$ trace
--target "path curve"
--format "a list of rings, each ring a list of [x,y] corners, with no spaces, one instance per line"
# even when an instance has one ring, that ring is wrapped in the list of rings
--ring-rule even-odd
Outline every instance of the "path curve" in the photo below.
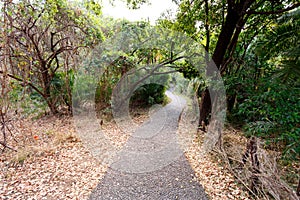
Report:
[[[119,200],[144,200],[171,200],[175,199],[192,200],[206,200],[207,197],[202,186],[196,180],[195,174],[185,156],[183,151],[180,147],[176,132],[178,125],[178,120],[181,113],[186,104],[184,99],[167,91],[167,96],[172,99],[171,103],[155,112],[148,121],[142,124],[129,139],[126,144],[116,157],[114,162],[111,165],[105,176],[91,194],[89,199],[93,199],[106,200],[110,199]]]

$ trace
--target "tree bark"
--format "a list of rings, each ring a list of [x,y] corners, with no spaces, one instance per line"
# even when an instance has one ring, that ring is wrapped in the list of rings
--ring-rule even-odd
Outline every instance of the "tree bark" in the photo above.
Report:
[[[208,117],[211,111],[211,101],[210,94],[208,88],[207,88],[202,92],[201,97],[200,108],[200,112],[199,125],[208,125]],[[202,128],[204,128],[203,126]]]
[[[49,107],[52,114],[56,114],[58,113],[58,109],[54,100],[52,97],[51,92],[51,85],[52,77],[50,75],[48,70],[46,66],[46,62],[44,61],[42,61],[41,64],[41,69],[43,69],[42,76],[44,95],[44,97],[47,103],[48,107]]]
[[[219,70],[224,59],[227,48],[231,41],[232,36],[233,36],[236,25],[238,23],[239,17],[238,13],[234,10],[230,8],[229,7],[225,23],[218,38],[218,41],[212,57],[212,59],[217,68]],[[201,96],[200,109],[200,114],[199,125],[203,124],[203,123],[207,125],[208,123],[208,118],[211,111],[211,103],[212,101],[209,92],[208,88],[207,88],[202,92]],[[211,65],[208,65],[207,70],[207,75],[208,77],[212,75],[213,70]]]
[[[219,70],[224,59],[227,48],[230,43],[235,29],[240,17],[239,16],[239,15],[234,9],[230,8],[229,7],[225,22],[224,26],[221,31],[220,35],[219,35],[217,44],[213,54],[212,59],[217,67]]]
[[[221,68],[221,66],[225,58],[226,53],[230,44],[234,42],[237,42],[239,33],[233,38],[235,31],[238,27],[239,22],[245,15],[245,10],[247,10],[254,1],[250,0],[244,0],[237,4],[232,5],[232,1],[228,6],[227,13],[225,20],[224,26],[223,26],[219,36],[218,35],[218,40],[215,49],[213,53],[212,60],[219,71]],[[209,115],[211,111],[211,103],[212,101],[207,88],[202,93],[201,97],[200,108],[200,116],[199,124],[200,126],[204,121],[206,125]],[[208,64],[207,71],[207,77],[211,76],[214,70],[211,64]],[[231,41],[234,39],[235,41]],[[224,70],[226,69],[221,69]]]

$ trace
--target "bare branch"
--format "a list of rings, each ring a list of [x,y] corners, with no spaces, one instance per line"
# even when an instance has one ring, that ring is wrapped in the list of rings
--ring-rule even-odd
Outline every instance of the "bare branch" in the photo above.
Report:
[[[17,150],[9,146],[4,142],[0,141],[0,143],[4,148],[3,147],[2,151],[6,150],[4,149],[7,148],[16,152]]]
[[[51,66],[52,61],[60,54],[65,51],[70,51],[74,49],[70,46],[64,46],[66,47],[62,47],[57,50],[53,52],[54,53],[50,55],[46,60],[46,62],[48,63],[47,66],[48,70]]]
[[[37,17],[32,24],[28,29],[28,31],[32,29],[36,24],[37,22],[41,17],[45,10],[45,8],[43,8]]]
[[[45,98],[45,95],[35,86],[31,83],[20,78],[11,74],[6,74],[7,76],[14,79],[15,80],[22,82],[24,82],[37,92],[42,96]],[[4,75],[3,74],[5,73],[1,70],[0,69],[0,74]]]
[[[49,23],[44,30],[40,35],[37,40],[38,42],[39,43],[44,35],[48,32],[49,29],[52,24],[50,23]]]
[[[68,40],[69,38],[70,37],[66,37],[64,38],[63,38],[57,41],[55,44],[51,45],[51,50],[54,51],[54,48],[61,42],[65,40]],[[53,37],[54,37],[55,34],[53,34]],[[51,33],[51,35],[52,35],[52,34]],[[53,39],[53,38],[52,38],[52,39]]]
[[[176,61],[177,61],[181,59],[188,58],[187,56],[180,56],[174,59],[168,60],[159,64],[161,66],[174,63]]]

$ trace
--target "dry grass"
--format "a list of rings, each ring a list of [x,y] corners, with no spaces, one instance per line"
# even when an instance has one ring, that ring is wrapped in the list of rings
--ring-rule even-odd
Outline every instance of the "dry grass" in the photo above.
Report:
[[[185,150],[185,154],[190,163],[191,166],[195,172],[198,181],[204,188],[210,199],[214,200],[235,199],[250,199],[249,195],[239,185],[232,174],[224,167],[219,164],[221,161],[220,159],[216,159],[210,154],[206,154],[202,148],[204,139],[204,132],[197,132],[197,130],[194,123],[197,123],[190,107],[183,112],[179,126],[178,132],[183,143],[183,147]]]
[[[5,152],[0,155],[0,199],[87,199],[89,195],[106,173],[107,167],[100,164],[83,145],[75,131],[72,118],[68,117],[59,118],[52,116],[49,116],[33,121],[29,119],[25,119],[14,122],[15,130],[13,137],[8,138],[8,143],[16,149],[16,152],[7,149]],[[109,139],[121,147],[128,139],[129,135],[121,131],[114,121],[112,121],[108,112],[106,111],[102,128]],[[132,118],[135,123],[140,124],[148,119],[148,110],[142,109],[138,109],[132,113]]]
[[[199,121],[194,119],[195,114],[190,106],[182,115],[179,127],[179,133],[183,139],[184,147],[186,151],[186,155],[192,167],[196,173],[198,180],[204,187],[211,199],[285,199],[298,200],[295,190],[299,181],[300,167],[300,161],[291,162],[287,165],[282,166],[279,160],[281,153],[264,149],[263,142],[258,140],[258,149],[257,154],[260,164],[260,174],[258,174],[258,184],[254,191],[250,190],[252,181],[253,171],[252,163],[250,157],[243,167],[242,158],[246,150],[248,140],[242,132],[230,127],[225,128],[222,137],[221,145],[214,148],[209,154],[205,154],[203,146],[205,133],[190,128],[195,127],[192,121]],[[186,140],[187,136],[189,136],[190,140]],[[286,180],[290,180],[288,183]]]
[[[108,167],[100,165],[82,145],[79,139],[76,135],[70,118],[45,117],[36,121],[24,120],[20,122],[16,123],[20,132],[15,133],[15,139],[19,142],[18,147],[15,141],[11,140],[10,143],[18,148],[16,152],[7,151],[1,154],[1,161],[0,165],[1,171],[0,196],[6,199],[86,199],[104,175]]]
[[[281,170],[283,169],[279,164],[280,153],[275,151],[267,150],[263,148],[264,145],[262,141],[258,140],[258,145],[257,154],[259,162],[259,169],[260,173],[257,174],[258,180],[258,185],[251,190],[251,178],[253,175],[253,168],[250,157],[247,161],[243,167],[241,167],[242,163],[242,158],[246,149],[247,144],[248,140],[243,135],[243,133],[232,128],[227,128],[224,134],[223,139],[223,151],[218,155],[214,155],[222,159],[226,164],[226,165],[240,182],[247,188],[254,198],[259,199],[285,199],[298,200],[298,197],[296,196],[295,187],[290,187],[291,183],[288,184],[283,178],[289,173],[295,173],[295,175],[300,174],[300,165],[295,162],[290,168],[290,170]]]
[[[107,166],[101,166],[83,145],[75,132],[71,118],[58,118],[51,116],[34,121],[22,120],[15,123],[16,129],[21,131],[15,133],[14,137],[18,142],[9,137],[10,144],[16,148],[17,152],[8,150],[0,156],[0,196],[7,199],[85,199],[96,186],[107,170]],[[195,124],[194,115],[187,110],[182,115],[178,131],[186,156],[195,172],[197,179],[211,199],[215,200],[222,199],[247,199],[256,198],[250,196],[246,189],[249,185],[249,178],[251,174],[251,164],[247,162],[242,171],[237,167],[241,164],[241,158],[247,144],[247,140],[242,133],[232,128],[227,128],[223,138],[223,148],[226,154],[225,158],[223,153],[204,154],[202,147],[204,136],[203,132],[197,133],[196,129],[191,129]],[[261,183],[257,197],[261,199],[268,199],[270,193],[276,199],[293,199],[292,190],[281,178],[287,173],[300,174],[300,164],[293,163],[290,167],[277,166],[278,153],[264,150],[260,145],[259,152],[262,174],[259,178]],[[129,136],[120,130],[116,123],[112,121],[107,113],[101,126],[108,138],[120,147],[125,144]],[[138,109],[130,113],[135,124],[141,124],[149,118],[148,109]]]

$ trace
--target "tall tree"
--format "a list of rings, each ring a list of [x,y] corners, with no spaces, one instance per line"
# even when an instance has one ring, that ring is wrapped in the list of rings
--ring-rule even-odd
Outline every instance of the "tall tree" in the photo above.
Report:
[[[174,24],[176,29],[184,31],[203,44],[208,52],[211,52],[212,56],[210,62],[207,63],[208,67],[207,73],[209,74],[210,65],[214,63],[217,67],[222,75],[228,73],[228,66],[232,61],[232,57],[240,40],[241,33],[248,31],[255,32],[258,30],[263,28],[270,18],[275,18],[284,13],[300,6],[300,3],[296,1],[287,1],[283,0],[273,1],[266,1],[244,0],[238,1],[232,0],[222,1],[194,0],[196,1],[184,0],[179,2],[179,11],[177,15],[177,20]],[[207,120],[211,110],[211,100],[209,92],[206,88],[202,93],[200,107],[200,122]],[[259,33],[257,31],[253,37]]]
[[[69,83],[68,83],[70,70],[75,67],[75,59],[80,49],[88,46],[98,39],[101,40],[101,31],[89,23],[89,19],[80,8],[76,9],[71,8],[67,1],[63,0],[44,1],[34,1],[8,2],[6,9],[3,13],[9,22],[6,32],[9,39],[9,56],[8,54],[10,68],[8,76],[20,82],[24,87],[28,86],[45,100],[50,110],[54,114],[58,112],[59,101],[64,101],[60,104],[66,104],[70,110],[71,105],[70,103],[71,93]],[[66,87],[67,91],[57,91],[58,82]],[[59,73],[64,73],[64,77],[59,76]],[[4,74],[4,70],[0,70],[0,74]]]

